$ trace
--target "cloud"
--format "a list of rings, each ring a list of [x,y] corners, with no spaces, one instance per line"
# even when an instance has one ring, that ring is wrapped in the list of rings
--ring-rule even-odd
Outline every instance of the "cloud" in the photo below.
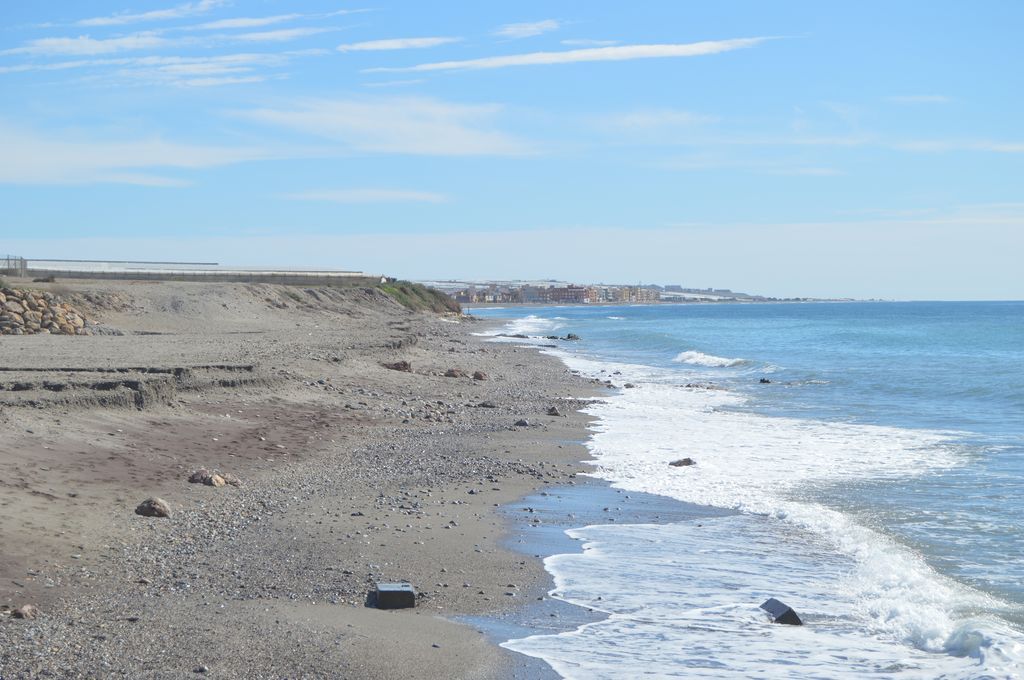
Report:
[[[942,104],[951,102],[952,98],[941,95],[900,95],[898,96],[891,96],[886,99],[892,102],[910,104]]]
[[[496,156],[518,156],[536,152],[530,144],[493,128],[492,120],[500,111],[500,107],[492,105],[462,105],[426,98],[355,98],[336,100],[311,100],[292,108],[268,108],[237,112],[240,117],[336,141],[353,150],[367,152],[451,156],[487,155]]]
[[[252,18],[243,17],[219,20],[205,23],[192,27],[197,30],[223,30],[249,28],[256,28],[295,20],[305,16],[301,14],[286,14],[273,16]]]
[[[688,57],[716,54],[755,46],[769,39],[765,37],[755,37],[681,44],[630,45],[572,50],[557,52],[539,52],[464,60],[427,63],[409,67],[367,69],[368,72],[381,72],[465,70],[489,69],[519,66],[545,65],[589,62],[618,61],[653,58]]]
[[[217,7],[227,4],[226,0],[200,0],[196,2],[190,2],[170,8],[134,14],[125,13],[79,20],[76,25],[87,26],[110,26],[178,19],[205,13]]]
[[[374,51],[428,48],[461,41],[459,37],[421,37],[419,38],[405,38],[376,40],[340,45],[337,49],[342,52],[357,51]]]
[[[268,31],[244,33],[230,36],[231,39],[248,42],[283,42],[309,36],[337,30],[336,28],[322,27],[304,27],[300,28],[283,29]]]
[[[271,154],[265,150],[250,148],[182,144],[155,138],[128,140],[59,139],[50,133],[44,135],[0,122],[0,148],[5,149],[0,161],[0,184],[69,184],[114,183],[154,186],[179,186],[188,183],[184,180],[140,172],[147,169],[200,169],[271,158]]]
[[[157,56],[103,58],[55,62],[47,64],[25,64],[8,67],[0,67],[0,73],[40,70],[44,71],[109,67],[122,67],[116,72],[120,76],[165,80],[178,76],[193,75],[209,75],[250,72],[259,67],[273,67],[287,64],[291,56],[286,54],[252,53],[237,53],[203,57]]]
[[[349,189],[310,191],[287,194],[282,197],[289,200],[308,201],[320,201],[347,204],[419,202],[428,203],[442,203],[448,201],[448,197],[442,194],[432,192],[389,189],[377,189],[364,188],[360,189]]]
[[[551,19],[534,22],[505,24],[494,31],[493,34],[500,37],[511,39],[518,39],[535,36],[548,32],[558,30],[561,22]]]
[[[151,32],[143,32],[115,38],[95,39],[88,36],[81,36],[73,38],[42,38],[29,41],[23,46],[2,51],[0,54],[24,54],[42,56],[66,55],[83,56],[110,54],[118,52],[160,48],[174,43]]]

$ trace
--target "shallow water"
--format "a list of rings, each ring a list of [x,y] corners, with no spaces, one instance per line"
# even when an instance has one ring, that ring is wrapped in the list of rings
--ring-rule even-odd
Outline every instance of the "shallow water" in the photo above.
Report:
[[[861,303],[554,308],[526,310],[503,331],[538,335],[576,333],[584,339],[555,350],[574,370],[635,385],[588,409],[598,419],[591,443],[596,475],[623,489],[659,494],[693,503],[742,511],[740,515],[673,524],[583,527],[570,532],[587,546],[583,553],[554,556],[546,561],[562,598],[610,613],[609,619],[556,635],[538,635],[506,642],[508,648],[543,658],[565,677],[734,677],[741,674],[774,677],[1014,677],[1024,672],[1024,603],[1021,522],[1024,504],[1024,305],[1020,303]],[[770,595],[793,605],[808,624],[800,629],[769,625],[757,606]],[[694,467],[670,468],[669,461],[688,456],[698,461]],[[477,313],[509,318],[516,309]]]

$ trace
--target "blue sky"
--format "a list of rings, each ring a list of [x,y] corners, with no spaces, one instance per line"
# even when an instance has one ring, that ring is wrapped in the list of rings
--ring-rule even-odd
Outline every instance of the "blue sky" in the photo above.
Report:
[[[768,294],[916,298],[1024,298],[1024,100],[1021,2],[659,2],[355,3],[269,0],[53,1],[5,4],[0,14],[0,250],[32,257],[168,259],[360,269],[412,278],[546,278],[729,287]]]

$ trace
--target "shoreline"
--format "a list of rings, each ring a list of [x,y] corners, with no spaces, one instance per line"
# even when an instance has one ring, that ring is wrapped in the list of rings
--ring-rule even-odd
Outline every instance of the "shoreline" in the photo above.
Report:
[[[512,552],[504,543],[508,526],[499,509],[533,492],[571,482],[586,454],[570,444],[585,436],[587,418],[575,410],[596,388],[549,356],[472,337],[474,320],[453,324],[350,291],[211,284],[60,282],[61,289],[101,300],[85,310],[108,326],[140,334],[69,338],[26,336],[6,338],[5,369],[65,380],[70,387],[62,393],[7,392],[0,420],[5,445],[0,454],[12,477],[4,485],[4,552],[0,567],[0,676],[79,672],[113,676],[177,677],[205,668],[221,677],[324,676],[367,677],[513,677],[536,662],[492,645],[459,617],[501,615],[546,592],[543,564]],[[186,364],[255,364],[259,380],[182,386],[139,409],[101,406],[78,397],[72,371]],[[417,609],[385,612],[364,607],[363,599],[374,582],[409,579],[420,593]],[[199,466],[240,477],[242,486],[217,488],[186,482]],[[138,517],[131,510],[145,497],[160,495],[175,513],[170,520]],[[24,603],[39,606],[40,618],[17,621],[9,612]],[[411,361],[412,373],[382,368],[396,358]],[[461,377],[444,377],[453,366],[468,372]],[[552,405],[565,416],[547,416]]]

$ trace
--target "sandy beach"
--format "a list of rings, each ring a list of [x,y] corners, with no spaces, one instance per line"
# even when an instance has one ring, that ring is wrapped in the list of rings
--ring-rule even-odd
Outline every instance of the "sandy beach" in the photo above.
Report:
[[[513,611],[544,596],[548,581],[541,562],[505,547],[508,525],[499,508],[530,494],[578,483],[587,420],[575,410],[601,389],[535,350],[487,342],[471,334],[484,326],[470,319],[410,311],[372,289],[301,289],[265,285],[67,281],[38,285],[9,279],[7,286],[52,290],[100,324],[94,336],[8,336],[0,340],[0,513],[0,677],[211,677],[484,678],[534,677],[539,671],[531,660],[496,647],[480,630],[455,619]],[[385,611],[365,606],[366,595],[378,581],[409,581],[420,593],[416,609]],[[133,512],[140,501],[162,497],[173,511],[170,518],[141,517]],[[217,487],[188,481],[200,467],[237,483]],[[29,603],[40,610],[35,619],[15,619],[12,611]],[[388,369],[381,364],[408,361],[412,371]]]

